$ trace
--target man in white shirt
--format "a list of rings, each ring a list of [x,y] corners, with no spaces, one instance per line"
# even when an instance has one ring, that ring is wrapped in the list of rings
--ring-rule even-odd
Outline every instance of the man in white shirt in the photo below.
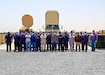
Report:
[[[28,33],[25,35],[26,41],[26,51],[30,51],[31,43],[31,37],[30,33]]]

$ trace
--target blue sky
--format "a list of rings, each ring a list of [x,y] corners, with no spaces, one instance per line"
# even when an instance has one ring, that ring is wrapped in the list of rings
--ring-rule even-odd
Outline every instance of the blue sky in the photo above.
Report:
[[[105,0],[0,0],[0,32],[4,32],[8,31],[13,32],[17,31],[23,26],[22,23],[22,19],[21,21],[22,16],[26,14],[30,14],[33,18],[34,23],[32,27],[31,28],[35,31],[43,30],[42,28],[45,23],[45,15],[46,11],[51,10],[57,10],[59,13],[59,21],[60,27],[63,26],[62,32],[63,31],[65,30],[68,31],[74,30],[79,31],[89,31],[89,32],[93,30],[94,28],[96,31],[104,29],[105,31]]]

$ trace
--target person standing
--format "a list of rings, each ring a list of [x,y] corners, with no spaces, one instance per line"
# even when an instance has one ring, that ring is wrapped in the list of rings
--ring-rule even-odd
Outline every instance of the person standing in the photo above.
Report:
[[[68,43],[69,37],[68,39],[69,35],[68,36],[67,32],[65,32],[64,39],[64,50],[66,50],[67,52],[68,48]]]
[[[74,41],[75,36],[73,35],[73,31],[71,31],[71,33],[69,35],[69,39],[70,51],[73,52],[74,44],[75,39]]]
[[[14,53],[17,49],[18,51],[18,33],[15,33],[14,36]]]
[[[86,53],[87,51],[88,47],[87,49],[88,43],[88,36],[86,32],[85,32],[83,36],[82,37],[83,49],[82,48],[83,53],[85,48]],[[85,46],[85,47],[84,48],[84,46]]]
[[[21,52],[22,50],[22,33],[23,32],[19,31],[17,39],[18,39],[18,52]]]
[[[61,39],[62,42],[61,51],[64,52],[64,43],[65,39],[64,41],[64,35],[62,35],[62,41]]]
[[[84,46],[83,37],[84,36],[83,32],[80,32],[80,35],[82,39],[81,44],[81,49],[84,50]]]
[[[25,33],[22,33],[21,40],[22,47],[25,53],[26,47],[26,43],[25,42],[26,38],[25,37]]]
[[[33,32],[31,36],[31,42],[33,50],[34,51],[36,51],[36,36],[34,32]]]
[[[56,33],[54,33],[51,38],[52,46],[52,53],[55,49],[55,51],[58,49],[56,49],[58,41],[58,35],[57,37]]]
[[[40,37],[40,33],[37,33],[36,38],[36,46],[37,50],[36,51],[40,50],[41,53],[41,47],[40,46],[41,44],[40,39],[41,41]]]
[[[46,38],[47,47],[47,51],[50,49],[51,52],[51,34],[49,32]]]
[[[41,39],[41,50],[44,50],[45,53],[46,47],[46,34],[43,32],[40,37]]]
[[[12,40],[12,36],[9,31],[8,33],[5,37],[7,49],[6,51],[8,52],[8,50],[10,50],[11,53],[11,46]],[[9,46],[9,49],[8,48]]]
[[[62,41],[63,37],[63,34],[62,36],[61,32],[59,32],[58,39],[58,51],[61,51],[62,49],[63,39]]]
[[[25,35],[26,41],[26,51],[30,51],[31,45],[31,37],[30,33],[28,33]]]
[[[98,36],[96,32],[95,31],[94,29],[93,31],[90,35],[90,39],[92,50],[93,51],[95,51],[96,47],[97,39],[98,41]]]
[[[79,53],[80,51],[80,47],[82,39],[80,35],[79,34],[78,32],[76,36],[75,36],[76,48],[76,53],[77,51],[77,47],[79,47]]]

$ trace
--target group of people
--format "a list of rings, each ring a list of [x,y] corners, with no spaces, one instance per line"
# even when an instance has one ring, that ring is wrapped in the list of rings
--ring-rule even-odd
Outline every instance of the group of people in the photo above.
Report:
[[[9,49],[11,52],[11,44],[14,38],[14,52],[18,51],[19,52],[26,51],[24,52],[37,51],[41,51],[39,52],[45,51],[43,52],[48,51],[52,51],[50,52],[57,51],[62,51],[62,52],[70,50],[71,52],[76,51],[86,51],[87,53],[88,47],[88,42],[90,42],[92,49],[92,51],[95,51],[96,45],[98,38],[98,37],[97,33],[93,30],[93,32],[89,35],[85,32],[75,33],[72,31],[69,33],[66,32],[64,33],[59,32],[58,34],[56,33],[47,33],[43,32],[39,33],[38,31],[38,33],[34,32],[26,32],[24,33],[20,31],[20,32],[14,34],[12,35],[9,31],[8,33],[5,37],[7,49],[6,51],[8,52]],[[74,46],[75,43],[75,48]],[[71,49],[68,49],[69,48]]]

